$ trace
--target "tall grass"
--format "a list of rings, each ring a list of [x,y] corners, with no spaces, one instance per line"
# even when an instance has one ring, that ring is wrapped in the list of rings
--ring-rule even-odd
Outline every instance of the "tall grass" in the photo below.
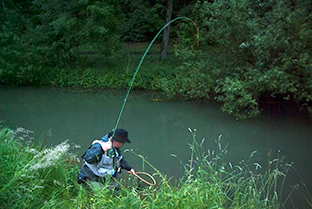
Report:
[[[7,128],[2,128],[0,132],[1,144],[0,155],[1,153],[1,169],[0,180],[1,184],[0,197],[1,206],[4,208],[32,208],[62,205],[67,205],[67,203],[72,197],[75,186],[75,178],[78,168],[76,164],[76,160],[72,154],[69,154],[70,145],[66,141],[52,148],[48,148],[34,147],[33,143],[30,141],[32,132],[22,128],[18,128],[15,132]]]
[[[101,187],[85,187],[77,184],[77,177],[79,170],[78,164],[79,160],[72,154],[73,145],[69,145],[67,141],[50,148],[35,147],[31,140],[32,131],[19,128],[14,131],[7,128],[0,128],[0,153],[1,157],[0,188],[0,208],[7,208],[283,208],[284,204],[282,196],[283,185],[288,172],[292,165],[283,162],[278,153],[274,159],[269,159],[266,168],[255,162],[250,161],[255,153],[252,153],[250,159],[237,165],[223,161],[228,148],[222,144],[221,135],[216,141],[216,149],[204,150],[204,139],[200,143],[196,141],[196,130],[190,130],[192,137],[190,162],[184,165],[184,176],[172,184],[172,180],[152,166],[144,157],[131,150],[129,151],[141,158],[144,163],[155,170],[154,176],[159,179],[156,186],[148,186],[144,188],[130,178],[121,180],[121,190],[117,197],[109,187],[109,180]],[[310,195],[306,199],[311,202]]]

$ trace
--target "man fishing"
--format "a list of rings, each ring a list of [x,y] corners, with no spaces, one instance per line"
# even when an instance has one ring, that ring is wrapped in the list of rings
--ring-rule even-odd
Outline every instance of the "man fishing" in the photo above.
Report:
[[[115,190],[118,194],[119,188],[119,183],[115,180],[121,178],[121,168],[131,172],[133,174],[135,174],[135,171],[124,158],[121,154],[120,149],[125,143],[132,143],[128,138],[128,132],[123,129],[116,129],[115,132],[111,132],[99,140],[94,140],[91,146],[82,157],[84,161],[84,163],[79,173],[78,178],[78,184],[97,182],[101,185],[104,183],[106,178],[112,176],[111,185]]]

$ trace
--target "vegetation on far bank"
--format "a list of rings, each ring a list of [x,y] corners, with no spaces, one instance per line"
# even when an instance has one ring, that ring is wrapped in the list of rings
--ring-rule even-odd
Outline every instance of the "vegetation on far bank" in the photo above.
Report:
[[[162,36],[156,41],[159,47],[154,50],[160,54],[148,56],[134,83],[134,88],[162,91],[172,98],[195,99],[210,99],[223,103],[223,110],[240,118],[253,117],[259,115],[263,106],[273,104],[276,100],[281,105],[290,100],[294,109],[301,109],[312,113],[312,78],[311,43],[312,31],[312,3],[308,0],[251,1],[247,0],[182,1],[152,0],[145,1],[129,0],[125,1],[115,0],[108,1],[86,0],[79,1],[15,0],[4,0],[0,9],[0,83],[7,85],[45,85],[114,88],[126,88],[142,55],[126,47],[125,43],[147,42],[152,40],[154,36],[166,21],[167,2],[173,3],[172,19],[179,16],[187,16],[197,24],[200,32],[200,45],[196,46],[196,29],[190,21],[179,20],[171,25],[170,42],[174,53],[167,56],[164,62],[159,62],[160,56]]]
[[[0,190],[0,200],[2,208],[284,208],[292,199],[292,193],[296,187],[287,194],[283,193],[285,181],[289,170],[293,168],[291,164],[283,162],[283,157],[278,155],[274,157],[269,154],[267,165],[261,165],[253,159],[255,152],[251,153],[250,159],[236,165],[224,160],[228,148],[221,143],[221,136],[216,141],[216,149],[208,149],[208,152],[203,149],[204,139],[200,143],[196,141],[196,130],[189,130],[192,136],[190,160],[188,164],[183,165],[184,173],[182,177],[173,184],[167,177],[147,162],[143,156],[133,153],[154,169],[156,175],[160,179],[155,187],[142,187],[136,182],[125,179],[121,180],[121,189],[118,197],[109,188],[109,182],[102,187],[91,189],[78,184],[77,177],[79,170],[77,157],[73,153],[76,146],[69,145],[67,141],[53,147],[42,148],[33,144],[32,139],[33,132],[19,127],[15,131],[1,126],[0,133],[0,153],[1,157]],[[311,197],[307,189],[305,196],[306,202],[300,204],[311,207]]]

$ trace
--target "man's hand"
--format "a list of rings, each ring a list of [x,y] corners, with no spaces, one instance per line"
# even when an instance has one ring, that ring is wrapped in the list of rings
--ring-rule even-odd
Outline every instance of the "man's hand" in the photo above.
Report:
[[[134,169],[133,168],[128,172],[134,175],[135,174],[136,174]]]
[[[112,144],[111,140],[107,142],[105,142],[102,140],[94,140],[92,144],[92,145],[96,143],[99,143],[104,151],[108,151],[108,150],[112,149]]]

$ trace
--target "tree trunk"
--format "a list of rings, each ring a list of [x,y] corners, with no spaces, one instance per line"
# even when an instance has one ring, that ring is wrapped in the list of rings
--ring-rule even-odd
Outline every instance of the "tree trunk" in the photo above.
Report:
[[[170,29],[170,25],[169,25],[164,29],[163,44],[163,48],[161,54],[161,60],[162,62],[165,58],[167,53],[168,44],[169,40]],[[167,16],[166,20],[166,24],[170,22],[171,20],[173,5],[173,0],[168,0]]]

